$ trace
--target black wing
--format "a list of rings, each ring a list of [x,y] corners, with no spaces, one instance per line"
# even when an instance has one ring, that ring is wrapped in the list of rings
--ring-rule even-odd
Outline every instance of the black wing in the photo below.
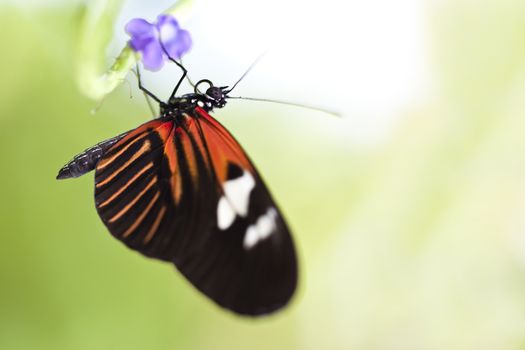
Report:
[[[198,289],[218,304],[239,314],[256,315],[269,313],[286,305],[295,291],[297,280],[297,266],[295,250],[290,233],[277,207],[259,175],[241,147],[225,129],[202,109],[196,108],[192,115],[185,115],[185,121],[176,123],[168,118],[151,121],[132,131],[111,147],[99,161],[96,168],[95,197],[98,213],[111,233],[129,247],[147,256],[173,262],[186,278]]]

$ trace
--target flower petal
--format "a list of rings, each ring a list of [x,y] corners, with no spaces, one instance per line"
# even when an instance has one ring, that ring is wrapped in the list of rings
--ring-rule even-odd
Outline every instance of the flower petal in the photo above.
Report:
[[[174,28],[175,32],[179,30],[180,27],[176,19],[171,15],[166,14],[162,14],[157,17],[157,21],[156,26],[160,33],[163,27],[170,28]]]
[[[131,48],[135,51],[140,52],[144,50],[150,43],[158,40],[154,37],[148,36],[140,36],[136,37],[132,37],[129,41],[129,44]]]
[[[125,27],[126,32],[132,37],[141,36],[155,36],[155,26],[143,19],[139,18],[134,18],[127,23]]]
[[[146,45],[142,51],[142,60],[145,68],[152,71],[156,71],[160,69],[163,65],[165,60],[165,55],[159,41],[157,40],[153,40],[147,45]]]
[[[169,41],[165,41],[162,36],[163,43],[170,57],[174,59],[178,59],[187,52],[191,48],[192,42],[191,37],[188,31],[184,30],[179,30],[173,40]]]
[[[157,22],[152,24],[145,20],[140,18],[135,18],[128,22],[125,29],[130,36],[129,45],[133,50],[142,54],[142,60],[145,68],[149,70],[158,70],[162,67],[168,56],[174,59],[178,59],[189,50],[192,44],[191,38],[189,32],[181,29],[177,21],[172,15],[166,14],[162,14],[157,17]]]

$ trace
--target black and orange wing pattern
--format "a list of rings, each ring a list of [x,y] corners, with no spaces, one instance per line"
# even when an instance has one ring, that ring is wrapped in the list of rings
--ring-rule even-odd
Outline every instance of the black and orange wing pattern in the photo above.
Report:
[[[172,117],[163,117],[146,123],[122,136],[107,149],[96,165],[95,184],[95,200],[98,213],[111,233],[129,247],[147,256],[172,262],[194,286],[221,306],[241,314],[252,315],[266,314],[284,306],[293,295],[297,281],[297,266],[295,250],[290,233],[275,203],[257,171],[239,144],[228,131],[199,106],[175,121]]]

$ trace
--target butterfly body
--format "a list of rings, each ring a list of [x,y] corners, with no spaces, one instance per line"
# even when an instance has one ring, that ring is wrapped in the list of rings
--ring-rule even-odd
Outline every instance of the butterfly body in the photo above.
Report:
[[[297,280],[297,265],[294,245],[287,225],[258,172],[239,144],[227,130],[208,113],[214,108],[221,108],[226,104],[227,94],[226,87],[215,87],[208,81],[210,85],[205,94],[197,92],[170,99],[167,103],[160,103],[161,116],[123,134],[100,143],[77,156],[61,169],[57,178],[76,177],[95,169],[95,204],[99,215],[111,234],[130,248],[150,257],[170,262],[198,289],[218,304],[239,314],[257,315],[270,313],[286,305],[295,291]]]

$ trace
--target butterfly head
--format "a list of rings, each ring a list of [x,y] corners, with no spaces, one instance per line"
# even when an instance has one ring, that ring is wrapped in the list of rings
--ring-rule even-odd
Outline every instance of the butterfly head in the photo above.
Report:
[[[209,112],[216,108],[221,108],[225,106],[229,97],[228,94],[230,91],[227,86],[218,87],[213,85],[212,81],[204,79],[195,84],[194,89],[194,93],[191,93],[180,96],[172,96],[167,103],[160,103],[160,112],[162,116],[166,116],[179,115],[192,110],[198,106]]]
[[[228,98],[228,93],[227,86],[217,87],[219,86],[214,86],[212,82],[206,79],[202,79],[195,86],[195,93],[198,97],[199,95],[199,99],[205,106],[209,106],[211,108],[221,108],[225,106]],[[202,85],[207,83],[208,87],[203,94],[199,89],[199,85]]]

